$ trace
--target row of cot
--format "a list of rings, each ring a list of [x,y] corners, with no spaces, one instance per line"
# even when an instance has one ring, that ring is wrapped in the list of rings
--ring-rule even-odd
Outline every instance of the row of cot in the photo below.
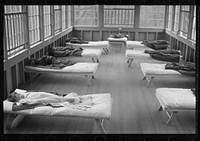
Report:
[[[169,119],[166,124],[170,123],[169,122],[172,118],[174,113],[177,113],[177,111],[182,110],[194,110],[195,108],[195,98],[192,91],[188,89],[163,88],[159,88],[157,89],[156,90],[156,96],[161,105],[162,106],[158,109],[161,110],[165,110],[167,114],[169,117]],[[110,119],[112,103],[112,99],[110,94],[109,93],[105,94],[97,95],[92,94],[90,95],[97,99],[96,101],[97,103],[101,103],[97,109],[93,107],[95,110],[91,109],[89,110],[90,114],[83,112],[78,111],[78,115],[76,110],[72,110],[76,112],[74,113],[76,114],[71,114],[69,115],[69,113],[62,114],[62,116],[69,116],[81,117],[94,118],[102,133],[105,133],[105,129],[103,127],[103,119]],[[46,114],[42,114],[43,115],[49,115],[49,112],[44,112],[44,109],[39,108],[39,113],[37,108],[35,108],[31,110],[26,111],[26,110],[14,112],[12,111],[12,107],[13,103],[6,100],[4,102],[4,111],[10,113],[11,113],[11,115],[8,123],[7,126],[9,128],[17,113],[18,114],[23,114],[42,115],[40,114],[43,113],[48,113]],[[91,70],[91,64],[78,64],[70,66],[70,70],[68,70],[70,73],[74,71],[76,73],[82,73],[86,75],[87,77],[89,74],[89,79],[93,78],[96,71],[98,67],[98,63],[91,63],[94,65]],[[52,70],[53,69],[49,70],[47,68],[43,69],[35,67],[29,68],[32,66],[27,66],[27,71],[31,71],[36,72],[34,71],[43,72],[51,72]],[[85,72],[79,69],[83,67],[83,70],[88,70],[86,69],[90,68],[91,72]],[[66,70],[67,69],[65,69],[61,71],[59,70],[53,70],[53,72],[65,72]],[[141,64],[141,69],[144,70],[145,67],[143,67],[145,63]],[[53,116],[61,116],[61,114],[54,113]],[[146,78],[148,78],[148,74],[144,73],[146,71],[143,71],[145,77]],[[179,103],[177,108],[177,101],[181,102]],[[108,102],[102,102],[104,103],[100,102],[103,100]],[[169,111],[173,111],[171,115]],[[177,93],[177,91],[181,92],[183,93]],[[85,116],[85,115],[89,115],[90,116]],[[99,116],[94,116],[94,115],[98,115]],[[170,100],[174,100],[173,102]],[[145,64],[148,65],[148,63]],[[184,100],[183,98],[184,95]]]
[[[155,77],[189,77],[193,79],[194,79],[196,72],[196,68],[194,63],[188,62],[182,62],[182,56],[181,51],[171,50],[164,50],[164,52],[176,52],[178,57],[178,60],[174,60],[174,57],[170,60],[169,58],[159,59],[162,60],[158,63],[155,63],[152,56],[149,54],[145,53],[145,51],[154,52],[156,52],[155,49],[150,48],[140,41],[129,41],[129,44],[127,44],[127,49],[125,54],[126,60],[127,58],[128,67],[130,67],[133,60],[137,60],[141,61],[140,66],[142,73],[144,76],[143,80],[147,79],[148,81],[147,86],[146,84],[147,88]],[[178,111],[195,111],[196,107],[196,89],[194,88],[189,89],[187,88],[156,88],[156,94],[155,94],[157,99],[160,104],[159,111],[165,111],[168,117],[166,124],[167,125],[171,122],[174,116],[174,114],[178,113]],[[161,62],[163,61],[167,61],[165,63]],[[167,69],[168,66],[171,69]],[[157,51],[160,52],[162,51]]]

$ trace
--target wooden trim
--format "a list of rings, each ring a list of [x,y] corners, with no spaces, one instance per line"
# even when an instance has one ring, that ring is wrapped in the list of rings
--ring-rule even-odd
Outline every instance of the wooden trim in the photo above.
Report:
[[[117,31],[118,33],[118,28],[114,27],[101,27],[103,28],[95,27],[90,27],[78,26],[74,26],[74,31],[79,30],[86,30],[97,31],[101,31],[99,30],[104,31]],[[158,29],[150,28],[123,28],[124,33],[125,32],[130,32],[128,31],[135,32],[163,32],[166,30],[163,28]]]

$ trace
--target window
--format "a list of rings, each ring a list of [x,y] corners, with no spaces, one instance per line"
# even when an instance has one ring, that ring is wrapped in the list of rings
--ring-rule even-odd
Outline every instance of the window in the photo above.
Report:
[[[172,21],[173,15],[172,17],[173,13],[173,6],[169,6],[169,11],[168,20],[168,24],[167,25],[168,29],[170,29],[171,31],[172,27]]]
[[[193,19],[192,30],[192,34],[191,39],[195,41],[196,41],[196,6],[194,6],[194,14]]]
[[[4,49],[6,53],[5,56],[9,57],[14,54],[20,51],[25,48],[26,41],[25,40],[25,29],[24,20],[26,17],[25,11],[24,13],[22,10],[22,6],[16,5],[18,6],[13,5],[11,6],[5,6],[5,14],[4,12],[5,26],[5,45],[6,45]]]
[[[135,6],[131,5],[133,6],[115,6],[105,5],[104,8],[104,26],[107,27],[134,27],[134,20]]]
[[[62,29],[65,29],[67,27],[66,24],[66,6],[62,6]]]
[[[71,13],[72,15],[71,10],[71,6],[67,6],[67,10],[68,8],[67,13],[67,27],[73,26],[72,25],[72,18]]]
[[[189,13],[190,7],[188,6],[181,6],[180,16],[182,17],[180,17],[181,19],[180,23],[181,21],[180,25],[181,23],[180,28],[180,35],[186,37],[187,37],[188,32],[189,20]]]
[[[46,38],[50,36],[51,34],[51,25],[52,27],[51,23],[51,19],[50,6],[45,6],[43,7],[44,21],[44,38]]]
[[[180,10],[180,6],[175,6],[175,14],[174,23],[174,27],[173,31],[175,31],[177,33],[179,29],[179,24]]]
[[[30,45],[31,45],[38,42],[39,40],[40,42],[40,32],[39,28],[40,30],[39,23],[39,6],[28,6],[28,15],[29,31],[29,37]]]
[[[164,22],[165,18],[164,20],[165,14],[165,6],[141,6],[140,13],[140,27],[143,28],[164,28]]]
[[[55,30],[55,33],[60,31],[62,27],[61,26],[62,22],[61,24],[61,7],[59,6],[54,6],[54,22],[55,24],[54,28],[55,26],[54,32]]]
[[[98,6],[94,5],[85,5],[83,6],[74,6],[74,25],[90,26],[98,26]]]

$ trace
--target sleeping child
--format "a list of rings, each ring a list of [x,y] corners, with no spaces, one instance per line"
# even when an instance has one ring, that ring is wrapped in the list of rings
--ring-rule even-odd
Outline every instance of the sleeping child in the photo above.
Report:
[[[85,101],[88,108],[92,105],[92,97],[84,97],[84,98],[79,96],[75,93],[70,93],[65,96],[61,96],[46,92],[28,92],[24,90],[16,89],[13,93],[9,94],[7,100],[11,102],[14,102],[13,109],[13,111],[28,109],[31,109],[38,106],[44,106],[61,107],[65,107],[61,104],[67,102],[69,106],[69,104],[78,105],[76,104],[84,105],[84,101]],[[88,104],[88,100],[90,100],[90,101]]]

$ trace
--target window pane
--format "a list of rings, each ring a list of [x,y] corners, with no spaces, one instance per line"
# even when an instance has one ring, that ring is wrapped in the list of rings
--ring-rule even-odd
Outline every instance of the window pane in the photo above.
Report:
[[[61,10],[60,6],[54,6],[54,18],[55,28],[55,32],[60,31],[61,27],[61,16],[60,18],[61,14]]]
[[[175,9],[175,13],[174,26],[174,31],[177,32],[178,32],[179,28],[179,24],[180,10],[180,6],[176,6]]]
[[[140,27],[147,28],[164,28],[164,24],[165,10],[165,6],[141,6],[140,13]]]
[[[130,6],[121,6],[117,5],[113,6],[109,5],[105,5],[104,8],[104,26],[107,27],[134,27],[134,17],[135,7],[134,5]]]
[[[31,45],[38,42],[39,40],[40,42],[40,38],[39,34],[40,36],[39,23],[39,7],[37,6],[28,6],[28,13],[29,29],[29,35],[30,45]]]
[[[71,10],[71,6],[67,6],[68,11],[67,12],[67,27],[73,26],[72,25],[72,20],[71,17],[72,19],[71,13],[72,15]]]
[[[194,6],[194,13],[193,22],[192,31],[192,35],[191,39],[195,41],[196,41],[196,6]]]
[[[74,25],[92,26],[98,26],[98,6],[94,5],[86,5],[82,6],[75,6],[74,9]]]
[[[189,6],[181,6],[181,14],[180,12],[181,20],[180,31],[180,35],[183,36],[187,37],[188,32],[189,18]]]
[[[50,36],[51,34],[51,21],[50,10],[50,6],[45,6],[43,7],[44,21],[44,38],[46,38]]]
[[[62,29],[65,29],[66,27],[66,6],[62,6]]]
[[[25,38],[24,29],[25,27],[24,22],[23,22],[26,16],[26,15],[22,10],[22,6],[16,5],[8,5],[3,7],[5,7],[4,20],[5,18],[5,41],[6,45],[4,49],[7,54],[5,54],[9,57],[14,54],[20,51],[25,48],[25,41],[24,36]]]
[[[170,29],[171,31],[172,27],[172,16],[173,12],[172,14],[173,10],[173,6],[169,6],[169,10],[168,21],[168,29]]]

